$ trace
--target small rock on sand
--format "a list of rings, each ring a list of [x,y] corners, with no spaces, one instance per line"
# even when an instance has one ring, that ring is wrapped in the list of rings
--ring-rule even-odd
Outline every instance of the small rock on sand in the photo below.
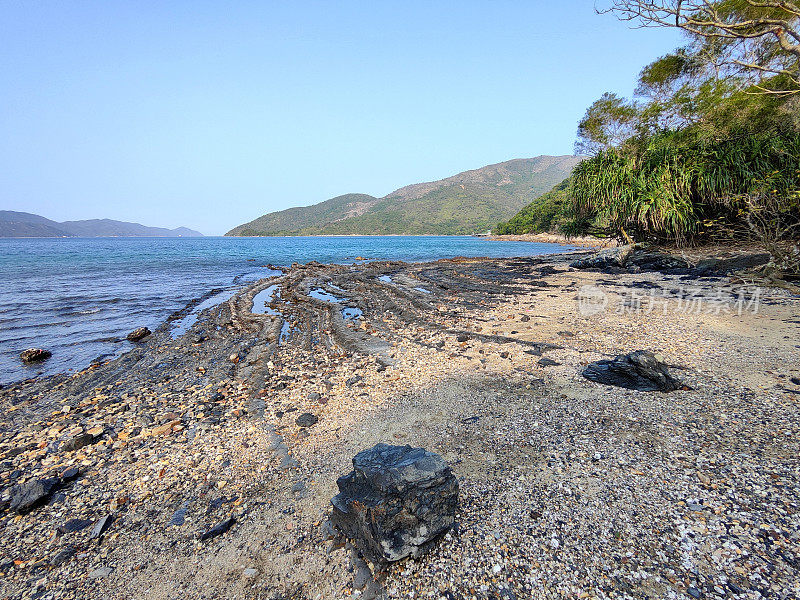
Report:
[[[603,360],[592,363],[583,371],[583,376],[594,382],[631,389],[643,391],[657,391],[668,392],[680,389],[684,387],[682,383],[670,375],[665,364],[649,351],[641,350],[625,355],[621,355],[611,360]]]
[[[203,541],[216,537],[225,533],[236,522],[234,517],[229,517],[231,518],[226,519],[200,535],[200,540]]]
[[[562,364],[552,359],[548,358],[544,358],[540,359],[537,364],[540,366],[544,367],[555,366],[560,366],[558,365]]]
[[[297,417],[295,421],[298,426],[303,427],[308,427],[312,426],[318,422],[319,418],[311,413],[304,413]]]
[[[113,569],[110,567],[102,567],[89,572],[88,577],[91,579],[99,579],[104,578],[108,576],[112,573]]]

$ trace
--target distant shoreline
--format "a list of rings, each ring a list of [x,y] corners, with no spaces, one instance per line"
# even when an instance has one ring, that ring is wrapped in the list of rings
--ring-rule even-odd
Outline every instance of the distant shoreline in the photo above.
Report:
[[[603,248],[619,246],[617,242],[611,239],[604,239],[586,236],[570,238],[560,234],[544,233],[538,233],[534,234],[498,235],[486,236],[486,239],[497,241],[517,241],[547,243],[553,243],[563,245]]]

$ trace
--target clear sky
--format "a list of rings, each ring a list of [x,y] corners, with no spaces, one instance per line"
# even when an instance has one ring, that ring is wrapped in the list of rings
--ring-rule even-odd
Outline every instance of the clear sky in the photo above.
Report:
[[[547,154],[571,154],[577,123],[590,103],[607,90],[630,96],[641,67],[682,43],[677,31],[633,30],[610,15],[597,15],[590,0],[346,2],[250,2],[158,1],[36,2],[0,1],[0,209],[30,211],[58,221],[104,217],[168,227],[183,225],[216,235],[269,211],[315,203],[350,191],[382,196],[403,185],[446,177],[461,171],[510,159]]]

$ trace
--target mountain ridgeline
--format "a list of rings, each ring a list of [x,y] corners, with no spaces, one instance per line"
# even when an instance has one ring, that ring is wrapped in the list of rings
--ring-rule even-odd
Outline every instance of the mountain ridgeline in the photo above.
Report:
[[[41,216],[25,212],[9,211],[0,211],[0,238],[39,237],[199,237],[203,235],[199,232],[183,227],[172,229],[156,227],[150,227],[138,224],[107,219],[95,219],[74,221],[56,222]]]
[[[461,173],[439,181],[409,185],[380,198],[364,194],[345,194],[311,206],[293,208],[267,214],[231,230],[225,235],[232,236],[333,235],[412,235],[435,234],[447,235],[470,234],[487,231],[501,221],[507,220],[524,206],[565,179],[583,158],[574,156],[541,156],[534,158],[512,160]]]

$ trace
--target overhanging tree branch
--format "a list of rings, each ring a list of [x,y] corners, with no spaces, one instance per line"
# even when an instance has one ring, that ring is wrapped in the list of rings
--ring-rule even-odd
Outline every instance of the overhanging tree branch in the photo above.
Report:
[[[735,3],[706,0],[611,0],[611,5],[597,12],[613,13],[622,20],[633,23],[638,27],[674,27],[682,30],[694,38],[698,46],[713,43],[720,53],[719,62],[737,66],[742,71],[752,71],[750,84],[764,87],[757,74],[769,73],[784,76],[792,88],[777,90],[782,94],[800,93],[800,3],[795,0],[745,0]]]

